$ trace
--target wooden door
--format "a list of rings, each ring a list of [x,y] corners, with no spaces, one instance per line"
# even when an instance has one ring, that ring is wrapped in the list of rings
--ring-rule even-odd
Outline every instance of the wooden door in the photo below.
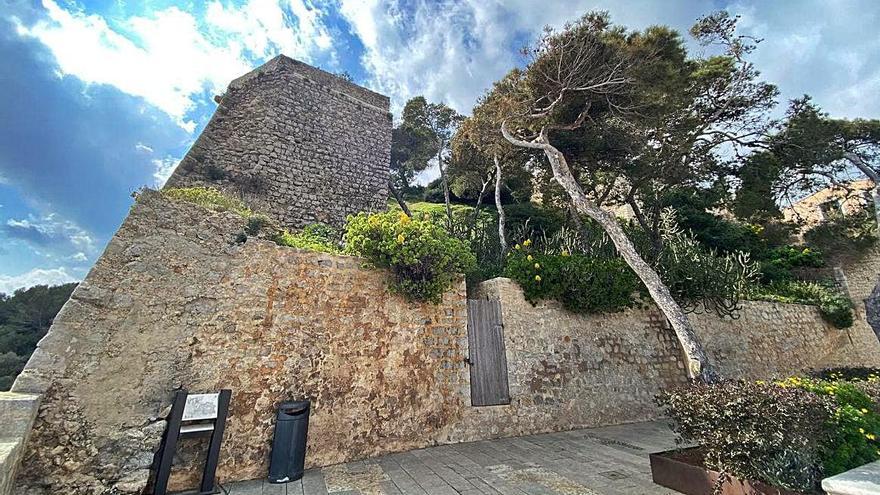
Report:
[[[500,301],[477,299],[468,301],[468,334],[470,369],[471,399],[473,406],[497,405],[510,403],[508,376]]]

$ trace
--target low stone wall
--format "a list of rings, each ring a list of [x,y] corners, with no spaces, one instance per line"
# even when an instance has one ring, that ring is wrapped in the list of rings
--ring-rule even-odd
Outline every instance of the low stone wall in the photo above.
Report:
[[[687,383],[679,346],[672,332],[664,327],[662,318],[657,312],[634,310],[605,315],[574,315],[552,301],[543,301],[534,306],[525,299],[519,286],[510,279],[498,278],[480,284],[479,296],[499,300],[501,304],[511,402],[509,406],[472,407],[460,427],[458,439],[463,441],[484,436],[507,436],[656,419],[658,412],[652,401],[658,390]]]
[[[519,286],[509,279],[499,278],[481,283],[479,295],[501,301],[511,399],[511,405],[473,408],[467,411],[454,438],[464,441],[487,436],[517,435],[654,419],[660,414],[652,399],[660,389],[687,383],[681,352],[673,331],[655,305],[604,315],[576,315],[565,310],[555,301],[541,301],[534,305],[526,301]],[[720,318],[713,313],[691,315],[691,320],[712,361],[726,378],[756,379],[787,375],[830,366],[880,366],[880,345],[860,313],[856,315],[857,322],[851,329],[840,330],[823,321],[817,309],[811,306],[745,301],[737,319]]]
[[[710,357],[726,378],[759,379],[793,374],[806,370],[837,366],[880,366],[880,344],[867,323],[862,309],[856,308],[854,325],[847,329],[838,329],[823,320],[818,309],[813,306],[754,301],[744,301],[742,310],[737,313],[737,318],[720,318],[713,313],[691,315],[691,320]]]

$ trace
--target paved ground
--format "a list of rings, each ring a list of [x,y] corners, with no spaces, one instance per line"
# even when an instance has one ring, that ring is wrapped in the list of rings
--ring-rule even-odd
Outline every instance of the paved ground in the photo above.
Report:
[[[634,424],[442,446],[389,455],[374,459],[309,470],[302,480],[284,485],[273,485],[257,480],[232,484],[226,487],[232,495],[371,495],[388,494],[421,495],[470,495],[491,494],[514,495],[636,495],[673,494],[678,493],[652,484],[647,453],[670,449],[675,446],[673,435],[663,421]]]

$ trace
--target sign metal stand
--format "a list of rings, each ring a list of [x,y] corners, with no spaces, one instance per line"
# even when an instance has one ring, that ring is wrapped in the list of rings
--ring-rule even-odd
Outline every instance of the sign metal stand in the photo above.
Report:
[[[194,495],[211,495],[220,493],[215,485],[215,476],[232,390],[224,389],[218,393],[196,394],[190,395],[187,391],[181,390],[176,393],[168,419],[168,423],[164,439],[155,460],[156,476],[153,495],[167,495],[167,486],[171,471],[172,463],[178,440],[183,438],[206,437],[210,438],[207,456],[199,489],[190,493]]]

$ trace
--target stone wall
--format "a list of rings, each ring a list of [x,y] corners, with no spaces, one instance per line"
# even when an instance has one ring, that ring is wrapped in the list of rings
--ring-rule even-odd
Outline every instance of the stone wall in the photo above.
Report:
[[[505,277],[481,283],[479,295],[501,301],[511,401],[511,405],[473,408],[467,411],[455,438],[464,441],[487,435],[505,436],[647,420],[658,417],[659,412],[652,401],[658,390],[687,383],[681,352],[673,331],[654,304],[608,315],[576,315],[565,310],[555,301],[527,302],[517,284]],[[860,313],[855,326],[846,330],[837,329],[823,321],[817,309],[811,306],[746,301],[736,319],[720,318],[713,313],[691,315],[691,319],[713,362],[727,378],[755,379],[789,375],[811,369],[843,365],[880,366],[880,345]]]
[[[727,378],[757,379],[794,374],[805,370],[836,366],[880,366],[880,344],[865,320],[864,311],[856,308],[854,325],[847,329],[838,329],[823,320],[817,308],[813,306],[754,301],[745,301],[737,319],[721,318],[712,313],[691,315],[691,320],[710,357]]]
[[[447,441],[449,425],[456,422],[467,405],[467,377],[462,356],[466,354],[466,307],[463,281],[445,296],[442,305],[414,304],[387,292],[385,271],[363,268],[361,259],[300,251],[253,238],[240,245],[233,242],[245,221],[231,213],[212,213],[199,207],[168,201],[157,192],[141,194],[129,216],[89,275],[77,288],[12,389],[44,395],[18,481],[18,493],[129,493],[137,493],[145,484],[152,457],[165,425],[162,419],[177,387],[199,392],[231,387],[233,396],[218,475],[222,481],[265,477],[276,402],[305,396],[313,400],[308,464],[328,464]],[[191,486],[200,473],[192,469],[198,451],[195,444],[182,446],[182,463],[171,486]]]
[[[492,436],[505,436],[656,419],[657,411],[652,400],[657,391],[667,387],[685,384],[687,380],[678,345],[672,332],[664,327],[662,319],[657,312],[630,310],[617,314],[583,316],[572,314],[553,301],[543,301],[534,306],[525,299],[519,286],[508,278],[498,278],[481,283],[479,296],[499,300],[501,304],[511,402],[509,406],[472,407],[460,427],[459,440],[469,440],[488,432]]]
[[[239,197],[252,208],[271,215],[285,227],[296,228],[316,222],[340,225],[348,214],[385,208],[388,196],[391,126],[388,98],[328,73],[280,55],[253,71],[233,81],[221,98],[212,119],[167,182],[166,187],[213,186]]]

